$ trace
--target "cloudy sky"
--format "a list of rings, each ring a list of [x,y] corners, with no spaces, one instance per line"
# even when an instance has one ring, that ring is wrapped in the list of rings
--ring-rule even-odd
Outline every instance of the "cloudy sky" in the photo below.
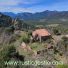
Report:
[[[54,10],[63,11],[67,11],[68,9],[68,0],[0,0],[0,12],[16,12],[14,13],[23,12],[34,12],[32,13],[36,12],[40,12],[46,10]]]

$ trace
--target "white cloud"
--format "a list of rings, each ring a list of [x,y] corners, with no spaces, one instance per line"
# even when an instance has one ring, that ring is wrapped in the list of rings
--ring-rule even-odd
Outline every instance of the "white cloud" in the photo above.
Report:
[[[32,12],[32,9],[26,8],[28,9],[24,8],[15,8],[17,7],[14,8],[10,7],[12,8],[7,7],[9,8],[0,7],[0,12],[12,12],[16,13],[23,12]]]
[[[11,8],[13,9],[8,9],[11,11],[16,13],[21,12],[31,12],[32,10],[28,8],[27,9],[23,8]]]
[[[25,5],[35,3],[31,0],[27,1],[29,0],[3,0],[1,1],[0,2],[0,12],[16,12],[14,13],[21,12],[31,12],[33,10],[29,8],[23,8],[17,5],[23,4],[21,5]]]
[[[25,4],[31,4],[36,3],[34,1],[30,0],[2,0],[4,1],[0,1],[0,6],[15,6],[21,3],[22,5]]]

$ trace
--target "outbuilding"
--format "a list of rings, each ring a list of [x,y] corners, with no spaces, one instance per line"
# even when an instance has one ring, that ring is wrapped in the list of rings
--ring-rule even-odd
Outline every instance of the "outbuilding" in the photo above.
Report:
[[[51,34],[47,31],[49,30],[43,29],[37,29],[32,32],[32,36],[34,40],[39,40],[41,42],[43,40],[45,40],[51,37]]]

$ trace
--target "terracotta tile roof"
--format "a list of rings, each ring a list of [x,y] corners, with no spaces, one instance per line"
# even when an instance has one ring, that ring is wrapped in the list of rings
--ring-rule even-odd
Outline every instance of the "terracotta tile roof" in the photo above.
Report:
[[[38,35],[39,36],[47,36],[52,35],[45,29],[38,29],[32,32],[33,37],[34,36]]]

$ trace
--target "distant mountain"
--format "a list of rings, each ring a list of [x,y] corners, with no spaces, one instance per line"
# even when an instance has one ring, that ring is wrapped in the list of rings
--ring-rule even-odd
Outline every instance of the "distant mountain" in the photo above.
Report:
[[[4,12],[4,14],[12,17],[13,18],[20,18],[18,19],[29,21],[27,20],[36,21],[43,21],[48,20],[52,19],[50,20],[55,19],[60,19],[58,20],[66,21],[68,18],[68,11],[52,11],[46,10],[46,11],[34,13],[29,13],[27,12],[15,14],[11,12]]]
[[[41,25],[52,24],[58,23],[56,24],[62,24],[60,23],[68,25],[68,11],[52,11],[46,10],[46,11],[34,13],[24,12],[15,14],[11,12],[3,12],[3,14],[9,16],[14,19],[15,19],[19,18],[17,19],[22,20],[27,23],[33,25],[39,25],[37,24]]]
[[[16,18],[16,14],[12,12],[2,12],[3,14],[9,16],[13,18]]]
[[[28,25],[34,25],[32,26],[37,25],[41,25],[52,24],[56,24],[54,23],[58,24],[62,24],[60,23],[68,25],[68,11],[50,11],[46,10],[48,11],[34,13],[27,13],[29,12],[19,13],[15,14],[11,12],[4,12],[0,13],[0,26],[10,26],[12,24],[12,20],[15,21],[13,20],[17,20],[17,19],[22,21],[23,24],[25,21],[26,25],[28,22]],[[14,23],[15,23],[15,22],[14,21]]]
[[[23,20],[31,20],[33,18],[33,14],[31,13],[18,13],[16,17]]]
[[[1,13],[0,14],[0,27],[4,26],[3,27],[11,26],[12,24],[12,18],[9,16],[5,15]]]

